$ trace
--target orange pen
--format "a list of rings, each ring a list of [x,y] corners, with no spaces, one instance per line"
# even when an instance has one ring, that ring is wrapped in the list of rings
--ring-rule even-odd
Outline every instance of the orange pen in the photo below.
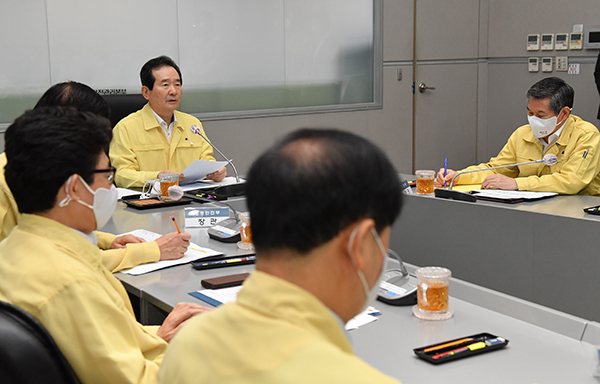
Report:
[[[178,233],[181,234],[181,232],[175,219],[173,215],[172,214],[171,218],[176,228]]]
[[[424,349],[423,353],[424,352],[427,352],[435,350],[442,349],[447,347],[456,345],[464,343],[473,340],[473,338],[466,338],[462,339],[447,343],[440,345],[435,346]]]

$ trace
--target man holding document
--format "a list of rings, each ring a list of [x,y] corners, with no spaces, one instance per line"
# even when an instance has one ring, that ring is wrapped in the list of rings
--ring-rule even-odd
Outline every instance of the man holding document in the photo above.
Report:
[[[193,127],[199,127],[202,134],[206,136],[198,119],[191,115],[177,111],[181,100],[182,90],[182,76],[179,68],[169,57],[161,56],[146,62],[141,70],[142,94],[149,102],[142,109],[124,118],[115,126],[110,147],[110,157],[112,165],[117,169],[115,179],[117,186],[126,188],[133,187],[142,187],[146,181],[156,179],[160,172],[180,173],[180,181],[185,180],[181,172],[195,160],[205,160],[214,161],[212,147],[200,136],[192,132]],[[207,178],[218,182],[223,180],[227,173],[223,167],[207,175]]]
[[[509,167],[463,174],[454,179],[454,184],[481,184],[483,189],[495,189],[546,192],[555,192],[561,194],[600,195],[600,147],[600,133],[594,125],[571,114],[575,90],[561,79],[553,77],[540,80],[527,91],[528,102],[527,109],[529,124],[521,126],[512,134],[507,143],[497,156],[488,162],[457,171],[440,169],[435,180],[436,186],[448,185],[456,174],[463,171],[504,166]],[[543,163],[509,166],[513,164],[529,162],[541,159],[547,154],[555,155],[559,162],[549,166]]]

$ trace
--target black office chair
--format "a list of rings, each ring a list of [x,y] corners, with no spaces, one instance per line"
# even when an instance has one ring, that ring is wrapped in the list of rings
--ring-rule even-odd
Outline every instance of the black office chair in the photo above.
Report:
[[[134,112],[140,110],[148,101],[140,94],[126,94],[124,95],[104,95],[102,96],[108,104],[111,110],[110,120],[113,127],[123,118]]]
[[[80,381],[50,335],[37,320],[26,312],[11,304],[0,301],[0,383],[23,384],[53,383],[80,384]]]

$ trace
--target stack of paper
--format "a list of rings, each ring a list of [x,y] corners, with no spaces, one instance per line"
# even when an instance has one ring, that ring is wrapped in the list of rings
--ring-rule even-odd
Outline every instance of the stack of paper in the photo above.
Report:
[[[530,201],[557,196],[559,193],[549,192],[514,191],[506,190],[489,189],[481,190],[482,189],[470,191],[479,199],[482,199],[503,202],[510,203],[516,203],[526,201]]]

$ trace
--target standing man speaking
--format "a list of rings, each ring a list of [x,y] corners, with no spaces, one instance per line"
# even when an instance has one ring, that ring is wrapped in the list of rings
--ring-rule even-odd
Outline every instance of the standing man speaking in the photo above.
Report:
[[[166,56],[160,56],[145,63],[140,72],[142,87],[142,94],[148,102],[142,109],[122,119],[114,128],[110,151],[111,164],[117,169],[115,179],[117,186],[126,188],[131,187],[142,187],[146,180],[153,180],[162,172],[178,172],[182,181],[181,172],[195,160],[214,160],[212,148],[204,139],[192,133],[189,129],[194,125],[200,127],[202,134],[206,136],[199,120],[193,116],[176,110],[180,104],[182,93],[182,78],[180,69],[174,61]],[[221,182],[226,175],[226,167],[206,176],[212,180]]]

